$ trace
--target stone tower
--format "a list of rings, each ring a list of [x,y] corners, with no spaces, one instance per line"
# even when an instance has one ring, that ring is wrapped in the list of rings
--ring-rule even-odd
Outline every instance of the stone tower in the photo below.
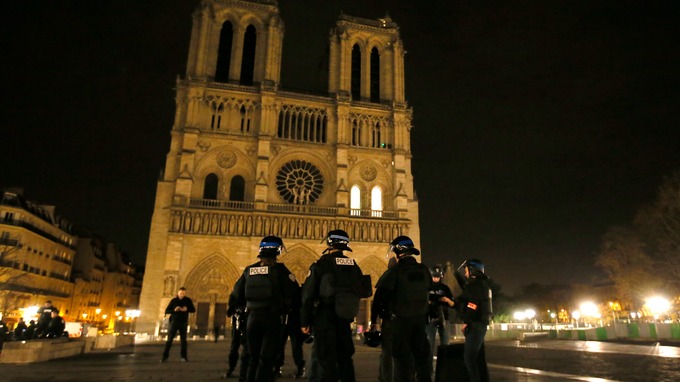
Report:
[[[193,335],[206,335],[215,324],[224,325],[228,295],[244,267],[255,262],[260,239],[268,234],[282,237],[288,251],[278,258],[303,282],[310,264],[319,258],[325,246],[320,243],[330,229],[342,229],[350,233],[353,255],[364,272],[376,281],[386,268],[386,244],[398,235],[408,235],[419,245],[418,203],[415,196],[411,168],[410,133],[412,112],[404,99],[404,50],[397,25],[388,18],[372,20],[340,15],[330,34],[329,51],[328,95],[318,96],[285,91],[279,86],[284,26],[275,0],[204,0],[195,12],[186,75],[177,81],[176,109],[171,145],[157,190],[137,327],[138,333],[158,333],[166,304],[180,286],[185,286],[198,308],[190,323]],[[370,304],[366,301],[356,322],[365,325]]]

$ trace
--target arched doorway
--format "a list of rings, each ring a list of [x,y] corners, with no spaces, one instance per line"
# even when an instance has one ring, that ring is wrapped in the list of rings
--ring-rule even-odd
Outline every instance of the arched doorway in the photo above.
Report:
[[[225,256],[218,254],[212,254],[196,265],[186,278],[187,295],[191,297],[196,307],[196,313],[190,319],[191,335],[205,336],[213,332],[214,326],[219,326],[221,336],[229,327],[226,315],[228,298],[240,273],[236,267]]]

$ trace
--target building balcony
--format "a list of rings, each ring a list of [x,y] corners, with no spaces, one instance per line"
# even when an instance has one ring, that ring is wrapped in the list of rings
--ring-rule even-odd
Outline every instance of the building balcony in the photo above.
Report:
[[[72,261],[66,258],[54,256],[53,255],[52,260],[55,261],[60,262],[67,265],[72,265]]]
[[[9,225],[23,228],[27,230],[36,234],[70,249],[75,249],[75,245],[71,244],[31,224],[27,222],[15,219],[11,220],[1,220],[0,225]]]
[[[399,235],[407,234],[410,221],[405,210],[368,210],[308,205],[280,204],[218,200],[188,199],[176,197],[170,209],[171,221],[169,231],[173,233],[232,236],[259,236],[272,234],[282,237],[315,240],[322,240],[330,229],[342,229],[348,232],[354,241],[373,242],[383,242]]]
[[[14,247],[21,248],[22,245],[21,244],[19,240],[6,238],[1,238],[0,241],[0,245]]]

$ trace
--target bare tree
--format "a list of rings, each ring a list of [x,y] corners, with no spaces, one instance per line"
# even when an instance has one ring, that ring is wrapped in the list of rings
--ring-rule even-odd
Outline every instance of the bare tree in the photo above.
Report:
[[[665,179],[659,188],[656,200],[651,206],[642,209],[638,214],[635,220],[635,225],[650,247],[650,251],[656,264],[655,270],[658,277],[662,278],[664,288],[673,293],[680,293],[680,170]]]
[[[646,252],[645,244],[636,231],[632,229],[620,227],[615,227],[608,230],[604,236],[602,246],[596,262],[607,274],[614,283],[620,301],[629,308],[635,309],[639,307],[643,298],[660,283],[654,272],[654,263],[652,259]]]
[[[0,240],[0,311],[4,316],[20,307],[22,293],[20,292],[23,279],[27,275],[18,268],[19,260],[18,256],[21,248],[21,243],[19,239],[8,237],[2,237]]]

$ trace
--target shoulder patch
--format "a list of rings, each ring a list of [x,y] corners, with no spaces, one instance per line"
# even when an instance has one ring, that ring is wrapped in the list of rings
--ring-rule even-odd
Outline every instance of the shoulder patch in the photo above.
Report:
[[[348,258],[336,257],[335,259],[336,265],[348,265],[353,266],[354,264],[354,259],[350,258]]]
[[[269,273],[269,268],[265,266],[263,267],[251,267],[249,270],[249,275],[265,275]]]
[[[296,282],[296,280],[295,276],[291,273],[289,275],[289,280],[290,278],[291,282]]]

